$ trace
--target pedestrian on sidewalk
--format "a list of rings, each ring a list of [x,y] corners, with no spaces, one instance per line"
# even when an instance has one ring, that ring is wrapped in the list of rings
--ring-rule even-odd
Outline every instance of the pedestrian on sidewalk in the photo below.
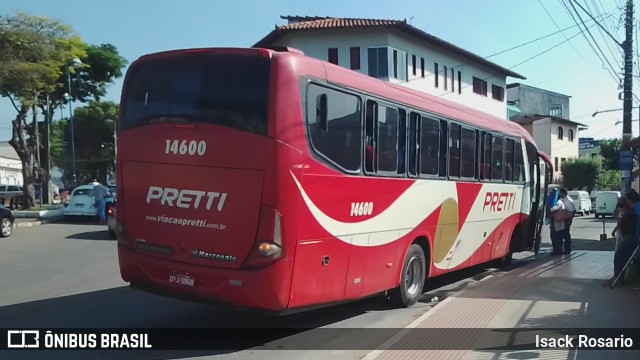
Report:
[[[559,193],[557,189],[552,189],[547,200],[547,210],[548,221],[550,224],[550,235],[553,249],[550,255],[558,255],[562,253],[562,234],[566,226],[566,212],[562,200],[559,196]]]
[[[612,277],[603,285],[610,286],[621,273],[629,259],[638,245],[638,239],[636,231],[638,224],[638,216],[635,210],[637,204],[640,203],[640,195],[636,192],[632,190],[623,195],[626,203],[626,207],[623,212],[622,218],[616,232],[620,232],[620,241],[615,249],[614,258],[614,273]],[[618,283],[624,284],[624,279],[622,276]]]
[[[572,224],[573,219],[576,213],[576,208],[574,204],[572,199],[568,195],[567,188],[560,189],[560,197],[567,213],[565,215],[568,217],[565,221],[565,228],[561,234],[560,239],[560,245],[563,250],[563,254],[570,254],[571,250],[571,239],[570,228]]]
[[[614,249],[617,248],[621,238],[621,234],[618,230],[621,221],[623,217],[624,213],[628,207],[626,201],[624,197],[620,197],[617,202],[616,207],[614,211],[614,216],[616,219],[616,225],[613,230],[611,234],[615,239],[615,245]]]

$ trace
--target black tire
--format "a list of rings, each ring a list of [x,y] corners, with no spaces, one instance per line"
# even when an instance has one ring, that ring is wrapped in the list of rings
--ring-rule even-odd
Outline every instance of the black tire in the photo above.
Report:
[[[5,238],[11,236],[11,235],[13,231],[13,222],[8,218],[2,218],[0,222],[0,237]]]
[[[111,239],[115,239],[117,238],[116,233],[114,230],[109,229],[108,232],[109,236]]]
[[[496,267],[502,267],[510,265],[512,261],[513,257],[513,254],[510,250],[506,255],[496,260]],[[535,248],[534,251],[535,253]]]
[[[400,307],[409,307],[414,305],[419,299],[422,293],[426,277],[426,264],[425,255],[422,247],[417,244],[412,244],[409,248],[403,264],[400,282],[399,286],[391,291],[389,295],[391,302]]]

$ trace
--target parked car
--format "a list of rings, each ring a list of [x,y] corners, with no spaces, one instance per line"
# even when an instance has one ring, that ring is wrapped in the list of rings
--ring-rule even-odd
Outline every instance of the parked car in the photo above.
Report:
[[[618,191],[599,191],[596,195],[596,207],[594,210],[595,218],[601,217],[603,218],[608,215],[612,216],[615,210],[618,199],[621,197],[621,193]]]
[[[76,216],[82,216],[97,217],[97,208],[95,200],[95,193],[94,191],[95,185],[91,184],[78,186],[74,189],[68,202],[64,204],[63,214],[66,219]],[[107,190],[107,195],[105,198],[105,210],[107,216],[108,211],[113,205],[115,195],[109,190]]]
[[[117,238],[115,229],[116,227],[116,208],[115,203],[114,205],[110,207],[107,211],[107,227],[110,238],[115,239]]]
[[[584,191],[568,191],[568,195],[573,201],[576,209],[576,213],[580,213],[584,216],[589,214],[592,210],[592,205],[590,197],[588,192]]]
[[[11,236],[13,230],[13,226],[15,219],[12,211],[1,205],[0,206],[0,237],[4,237],[3,238]]]
[[[23,187],[16,185],[0,185],[0,205],[5,205],[5,203],[8,199],[10,204],[19,203],[19,199],[23,196]]]

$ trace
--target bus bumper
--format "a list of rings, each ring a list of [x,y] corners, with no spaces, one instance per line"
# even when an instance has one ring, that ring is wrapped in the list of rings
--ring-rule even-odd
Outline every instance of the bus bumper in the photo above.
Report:
[[[265,268],[255,269],[229,269],[217,268],[181,263],[137,253],[126,247],[118,244],[118,256],[121,276],[123,280],[140,289],[172,297],[208,302],[220,302],[239,308],[278,312],[287,309],[289,297],[291,273],[293,264],[293,260],[283,259]],[[194,279],[194,286],[179,285],[169,282],[169,277],[176,272],[187,273]]]

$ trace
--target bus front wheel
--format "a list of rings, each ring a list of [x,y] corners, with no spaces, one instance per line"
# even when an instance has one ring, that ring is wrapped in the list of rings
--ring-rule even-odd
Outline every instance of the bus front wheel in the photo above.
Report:
[[[390,300],[396,305],[403,307],[409,307],[415,304],[420,299],[425,281],[426,271],[426,263],[424,251],[420,245],[416,244],[412,244],[409,248],[403,264],[401,277],[399,286],[391,291],[390,296]]]

